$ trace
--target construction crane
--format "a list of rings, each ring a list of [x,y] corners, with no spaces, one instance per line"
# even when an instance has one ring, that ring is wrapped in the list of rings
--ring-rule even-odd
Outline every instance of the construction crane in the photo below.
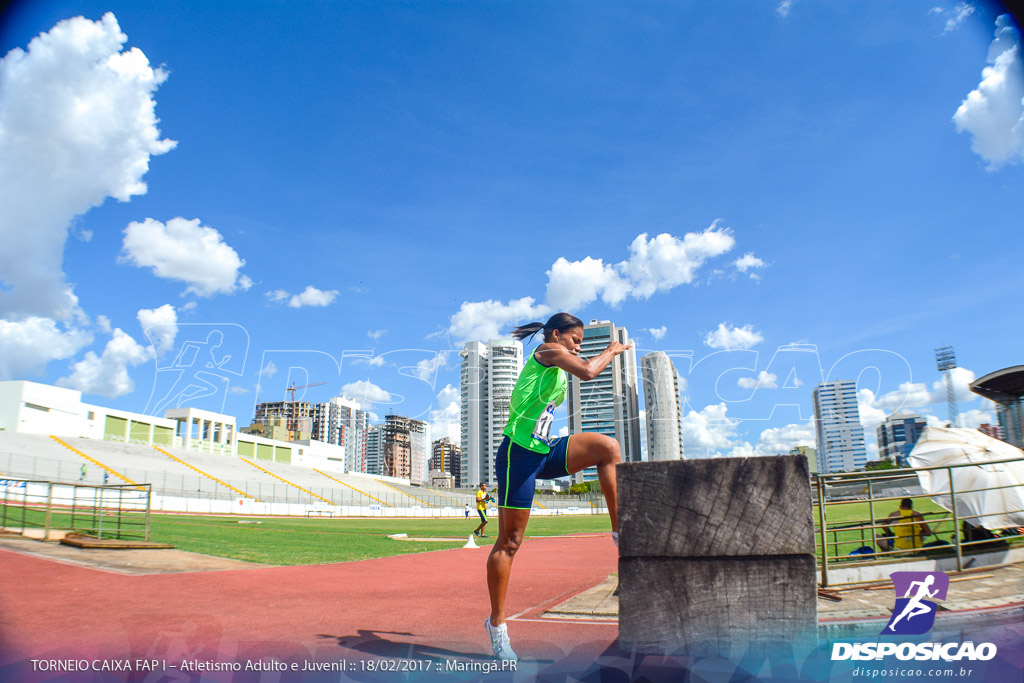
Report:
[[[296,386],[293,381],[292,386],[286,388],[286,392],[291,392],[291,398],[290,402],[295,402],[295,391],[301,389],[323,385],[328,384],[325,382],[320,382],[304,385]]]
[[[291,392],[291,399],[289,403],[293,404],[288,409],[287,415],[288,419],[288,429],[292,432],[298,432],[298,427],[299,417],[297,409],[295,405],[295,391],[326,384],[326,382],[320,382],[297,386],[293,382],[291,386],[286,388],[286,392]]]

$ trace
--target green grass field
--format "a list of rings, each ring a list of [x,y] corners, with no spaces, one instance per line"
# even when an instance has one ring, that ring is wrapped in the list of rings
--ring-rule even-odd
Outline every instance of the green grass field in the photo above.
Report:
[[[248,517],[170,514],[152,514],[150,520],[150,540],[172,544],[179,549],[209,555],[275,565],[300,565],[353,561],[461,547],[479,521],[475,515],[468,518],[316,518]],[[826,506],[829,558],[846,557],[855,547],[871,544],[870,531],[857,529],[832,530],[835,525],[870,523],[870,510],[868,502],[859,501]],[[527,537],[609,532],[610,525],[607,515],[561,515],[557,516],[535,516],[530,520]],[[952,522],[937,522],[950,514],[924,497],[914,503],[943,540],[951,541]],[[451,542],[397,541],[386,536],[402,532],[411,537],[451,537]],[[885,517],[898,505],[894,500],[875,503],[875,520]],[[52,528],[71,528],[70,517],[66,512],[53,512]],[[497,518],[492,520],[487,529],[490,538],[474,539],[479,546],[491,545],[498,530]],[[139,536],[144,530],[141,515],[128,515],[123,520]],[[39,527],[43,525],[43,512],[37,509],[29,509],[26,518],[27,525]],[[819,563],[821,559],[818,510],[816,504],[812,510],[816,531],[815,544]],[[117,520],[104,516],[104,529],[110,529]],[[8,508],[8,515],[21,515],[20,508]],[[83,517],[79,514],[76,527],[83,528]],[[1015,537],[1010,543],[1024,543],[1024,537]]]
[[[202,517],[178,515],[152,515],[151,520],[151,540],[170,543],[182,550],[261,563],[287,565],[317,564],[359,560],[462,547],[478,523],[478,518],[408,519],[384,518],[379,519],[351,518],[323,519]],[[607,516],[564,516],[534,517],[529,524],[527,537],[606,532],[611,531]],[[405,532],[409,537],[454,538],[452,542],[396,541],[386,536]],[[474,539],[478,546],[492,545],[498,529],[496,518],[486,528],[489,538]],[[260,525],[240,522],[260,521]]]

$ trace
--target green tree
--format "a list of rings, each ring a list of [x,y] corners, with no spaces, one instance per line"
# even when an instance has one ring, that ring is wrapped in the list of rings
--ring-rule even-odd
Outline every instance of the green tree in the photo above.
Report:
[[[874,470],[888,470],[897,468],[893,460],[887,459],[869,462],[865,466],[865,470],[871,471]]]

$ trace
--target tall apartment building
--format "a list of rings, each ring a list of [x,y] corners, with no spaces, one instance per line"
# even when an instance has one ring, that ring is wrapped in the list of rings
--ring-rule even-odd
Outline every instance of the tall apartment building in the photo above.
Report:
[[[372,425],[367,428],[365,442],[365,450],[366,464],[364,472],[373,475],[385,475],[382,443],[383,425]]]
[[[454,476],[454,486],[459,489],[462,485],[461,480],[461,448],[447,436],[433,442],[430,469],[434,471],[442,471]]]
[[[595,432],[609,435],[619,442],[623,461],[636,462],[641,460],[641,455],[636,358],[635,349],[631,348],[617,356],[593,381],[583,382],[569,373],[567,399],[570,433]],[[592,320],[589,325],[585,325],[580,354],[581,358],[592,358],[605,349],[612,340],[625,344],[630,344],[627,330],[608,321]],[[575,483],[597,479],[596,468],[589,468],[572,476]]]
[[[316,404],[299,401],[279,401],[277,402],[263,402],[256,405],[253,425],[247,430],[252,433],[261,432],[260,425],[278,425],[283,424],[286,430],[286,440],[295,441],[309,439],[313,430],[314,417],[317,411]]]
[[[346,471],[366,472],[366,432],[369,426],[369,414],[361,409],[356,401],[341,396],[330,399],[327,403],[317,404],[314,416],[312,438],[323,442],[341,446],[346,449],[345,462]]]
[[[643,386],[646,423],[647,461],[651,461],[683,459],[684,455],[684,448],[682,426],[682,403],[680,392],[679,374],[668,355],[661,351],[656,351],[643,356],[640,361]]]
[[[384,475],[406,479],[418,484],[425,484],[429,482],[428,475],[430,439],[430,431],[428,423],[397,415],[387,415],[381,428],[380,447]]]
[[[894,414],[886,418],[884,422],[877,426],[876,433],[880,460],[891,461],[899,467],[909,466],[906,458],[916,443],[926,425],[926,420],[921,416],[914,414]]]
[[[498,339],[487,342],[468,342],[461,353],[461,434],[462,454],[459,481],[473,488],[483,481],[490,486],[497,484],[493,469],[494,455],[503,438],[502,432],[508,420],[511,394],[523,365],[523,347],[520,341],[512,339]]]
[[[864,469],[867,459],[863,428],[860,422],[855,382],[850,379],[817,384],[813,392],[816,432],[816,452],[819,472],[824,474]]]

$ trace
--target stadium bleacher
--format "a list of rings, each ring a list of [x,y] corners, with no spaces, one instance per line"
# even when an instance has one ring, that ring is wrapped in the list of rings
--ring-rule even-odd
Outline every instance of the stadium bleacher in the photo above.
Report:
[[[155,495],[234,500],[243,495],[261,502],[281,502],[354,506],[376,505],[396,508],[445,509],[462,511],[467,503],[475,510],[475,493],[471,490],[440,490],[379,479],[371,475],[325,471],[288,464],[257,460],[140,444],[82,438],[61,439],[69,446],[88,456],[88,460],[47,435],[0,432],[0,471],[5,477],[70,483],[103,484],[104,467],[130,481],[151,484]],[[567,499],[553,503],[545,501],[542,505],[591,507],[588,503]],[[123,484],[118,476],[108,476],[108,484]]]

